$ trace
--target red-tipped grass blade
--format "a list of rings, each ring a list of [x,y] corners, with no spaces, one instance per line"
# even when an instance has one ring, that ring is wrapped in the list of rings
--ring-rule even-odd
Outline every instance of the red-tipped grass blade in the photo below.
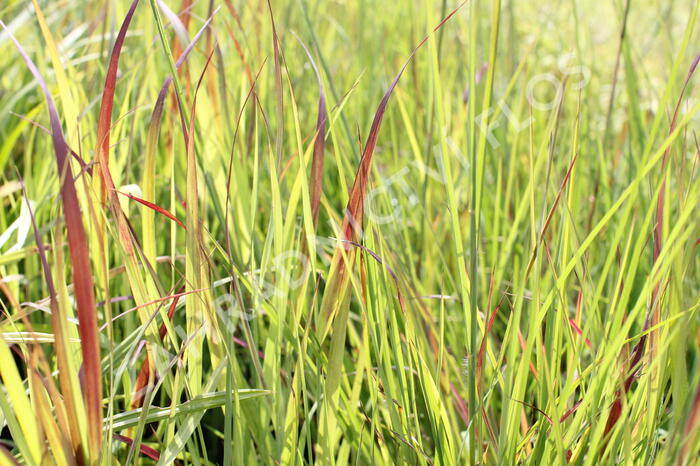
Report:
[[[177,223],[181,227],[186,229],[186,227],[182,221],[181,221],[174,215],[165,209],[161,207],[156,204],[137,197],[127,193],[121,192],[117,192],[147,207],[172,220]]]

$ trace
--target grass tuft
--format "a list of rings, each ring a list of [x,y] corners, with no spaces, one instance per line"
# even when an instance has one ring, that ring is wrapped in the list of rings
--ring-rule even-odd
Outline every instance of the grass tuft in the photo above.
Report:
[[[0,465],[149,465],[572,464],[694,465],[700,454],[700,252],[699,37],[700,0],[534,3],[498,0],[392,2],[280,0],[259,2],[167,0],[79,3],[5,0],[0,11],[0,235]]]

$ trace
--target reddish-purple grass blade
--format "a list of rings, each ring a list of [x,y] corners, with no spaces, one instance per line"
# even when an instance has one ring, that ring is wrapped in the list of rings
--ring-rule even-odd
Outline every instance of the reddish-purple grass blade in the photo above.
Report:
[[[132,410],[142,406],[145,393],[145,389],[151,377],[150,360],[148,353],[146,353],[146,357],[137,377],[133,391],[132,402]],[[173,296],[173,299],[167,313],[168,319],[172,320],[173,315],[180,298],[180,297],[184,295],[185,288],[181,287],[177,294]],[[162,342],[167,332],[167,328],[164,322],[162,323],[159,332],[159,337]]]
[[[582,329],[578,326],[576,322],[573,318],[569,318],[569,321],[570,325],[579,336],[583,336],[583,333]],[[590,340],[587,338],[584,339],[586,346],[590,349],[592,349],[592,345]]]
[[[39,84],[46,98],[50,120],[51,131],[58,171],[61,182],[61,195],[68,238],[69,253],[72,265],[72,274],[79,326],[79,332],[85,377],[84,394],[87,406],[89,450],[101,446],[102,422],[101,399],[102,394],[101,383],[100,349],[97,325],[97,317],[92,276],[90,266],[87,240],[81,216],[78,198],[68,157],[68,147],[65,141],[56,107],[44,79],[27,53],[4,24],[0,22],[19,51],[27,66]]]
[[[384,95],[375,114],[355,177],[346,209],[342,229],[343,246],[339,247],[334,254],[331,275],[326,287],[321,305],[321,316],[322,322],[319,338],[323,341],[333,325],[338,309],[334,303],[343,303],[346,296],[339,296],[348,280],[347,270],[352,268],[352,256],[348,258],[348,264],[343,253],[351,250],[352,242],[360,243],[362,234],[363,210],[364,198],[368,182],[369,173],[383,117],[390,97],[404,71],[419,48],[430,38],[428,34],[413,50]],[[434,32],[441,28],[465,3],[462,3],[439,23],[433,30]]]
[[[141,444],[139,448],[141,453],[145,456],[154,460],[157,461],[160,459],[160,452],[152,448],[145,445]],[[134,443],[133,439],[129,437],[120,434],[114,433],[113,435],[114,439],[118,440],[130,446]]]
[[[226,25],[230,36],[233,41],[234,46],[243,66],[246,75],[250,84],[254,83],[253,75],[250,66],[247,61],[241,44],[234,33],[232,28],[227,21]],[[225,0],[225,4],[240,30],[244,31],[240,16],[236,10],[231,0]]]
[[[73,397],[69,395],[71,388],[69,376],[63,368],[68,367],[67,359],[68,357],[66,350],[65,335],[60,331],[61,325],[59,320],[64,318],[58,305],[58,298],[54,283],[52,274],[45,251],[47,251],[40,234],[32,208],[28,203],[30,216],[41,264],[45,277],[50,299],[51,317],[52,326],[54,330],[55,343],[54,348],[59,369],[58,373],[59,381],[63,394],[63,399],[67,408],[68,428],[74,454],[78,455],[80,451],[80,434],[78,430],[78,421],[76,416],[77,410]],[[25,200],[29,201],[23,183],[22,187]]]
[[[465,425],[469,425],[469,412],[466,401],[464,399],[459,393],[456,387],[453,382],[450,382],[450,388],[451,392],[454,397],[453,403]]]
[[[176,14],[169,10],[168,6],[160,0],[158,0],[159,6],[162,6],[161,10],[168,18],[173,27],[177,26],[186,36],[192,17],[192,9],[194,5],[192,0],[182,0],[178,13]],[[192,40],[187,44],[183,43],[176,33],[172,40],[172,56],[177,57],[184,53],[183,50],[189,48],[196,40]],[[180,95],[175,94],[173,101],[173,107],[177,107],[181,105]],[[186,86],[184,90],[188,96],[189,86]],[[185,79],[189,81],[189,75],[185,75]],[[179,75],[179,66],[176,66],[176,70]],[[214,2],[209,2],[211,8]]]
[[[181,227],[187,229],[183,222],[179,220],[176,216],[165,209],[161,207],[156,204],[137,197],[127,193],[121,192],[117,192],[123,195],[163,215],[177,223]]]
[[[663,241],[663,234],[664,212],[666,184],[664,179],[662,183],[657,202],[656,215],[654,234],[653,262],[656,263],[661,252]],[[670,126],[669,133],[674,131],[681,104],[688,84],[700,61],[700,52],[694,59],[687,74],[676,105]],[[653,290],[652,299],[654,306],[652,310],[651,326],[655,328],[660,321],[660,306],[658,297],[659,291],[659,284],[657,283]],[[671,147],[670,144],[664,153],[662,163],[662,173],[664,172],[669,160]],[[656,335],[655,330],[650,337],[650,350],[653,351],[655,347]]]
[[[654,262],[658,259],[662,245],[663,222],[664,212],[665,186],[665,180],[662,184],[657,203],[656,222],[654,234]],[[670,127],[669,133],[673,132],[676,126],[676,123],[683,97],[690,80],[700,62],[700,52],[694,59],[687,74],[676,105]],[[671,147],[670,146],[665,150],[662,162],[662,172],[663,172],[669,160]]]
[[[605,440],[602,447],[601,454],[605,452],[609,438],[609,434],[619,419],[622,413],[622,396],[629,391],[633,382],[638,376],[638,372],[640,368],[640,364],[645,348],[648,335],[646,332],[649,328],[649,317],[648,315],[643,328],[644,333],[639,342],[634,347],[628,367],[622,389],[618,390],[615,395],[615,399],[609,413],[604,432]]]
[[[273,11],[270,0],[267,1],[269,10],[273,37],[274,63],[275,77],[275,87],[277,100],[276,115],[276,128],[275,147],[277,170],[281,167],[283,145],[284,127],[284,102],[283,95],[281,55],[280,49],[279,38],[275,24]]]
[[[682,440],[683,444],[678,462],[679,465],[688,464],[686,460],[694,443],[695,438],[700,434],[699,426],[700,428],[700,384],[696,391],[686,423]],[[693,432],[697,432],[694,435]]]
[[[139,0],[133,0],[116,38],[114,47],[112,51],[104,85],[97,131],[97,139],[96,160],[99,166],[102,182],[102,196],[103,202],[105,197],[105,190],[110,192],[115,187],[109,169],[109,149],[110,131],[112,120],[112,113],[120,53],[125,39],[128,28]]]
[[[578,157],[578,153],[573,156],[566,174],[561,184],[554,202],[551,207],[540,234],[539,233],[538,245],[541,244],[549,227],[551,221],[555,213],[563,192],[571,175],[577,159]],[[527,269],[527,274],[528,276],[531,269],[534,264],[538,253],[539,247],[535,247],[533,251]]]
[[[363,217],[363,206],[368,177],[379,133],[388,102],[404,71],[415,54],[430,37],[429,34],[415,47],[385,93],[376,111],[364,148],[361,159],[355,178],[346,210],[346,215],[343,225],[344,239],[351,241],[357,240],[360,233]],[[447,16],[434,28],[433,32],[439,30],[464,4],[463,2]]]
[[[311,183],[312,187],[311,194],[311,203],[312,217],[314,226],[317,224],[320,199],[322,192],[325,142],[325,133],[327,117],[325,94],[320,73],[316,64],[311,54],[305,44],[297,37],[309,59],[317,78],[319,89],[318,116],[317,117],[313,156],[311,172]]]
[[[187,58],[192,50],[212,21],[214,16],[218,10],[216,10],[206,21],[179,57],[175,64],[176,69],[178,71]],[[173,76],[168,76],[165,80],[160,90],[152,115],[151,120],[159,121],[162,114],[165,99],[167,95],[170,86],[173,80]]]
[[[646,344],[647,334],[645,334],[634,348],[631,361],[628,367],[627,375],[622,388],[616,392],[615,399],[609,413],[604,433],[606,438],[622,414],[622,402],[621,397],[628,392],[634,379]],[[654,232],[653,263],[657,261],[661,251],[663,239],[663,226],[665,191],[665,181],[663,181],[657,202],[656,215],[656,221]],[[650,327],[655,328],[660,321],[659,293],[660,285],[656,284],[652,292],[652,299],[653,307],[645,322],[644,328],[645,332]],[[678,114],[686,88],[700,61],[700,54],[697,54],[690,67],[676,105],[670,128],[670,133],[674,131]],[[654,352],[656,343],[656,330],[649,333],[649,351]],[[665,169],[670,155],[670,145],[664,153],[662,164],[662,173]],[[607,447],[607,437],[601,453],[604,453]]]
[[[214,16],[218,11],[218,7],[210,16],[202,27],[188,45],[178,59],[175,65],[177,72],[191,51],[211,22]],[[155,119],[160,119],[163,110],[164,100],[167,95],[169,87],[173,80],[173,76],[168,76],[164,82],[158,96],[151,120],[152,125]],[[180,96],[176,93],[175,95],[178,112],[180,120],[185,147],[189,147],[189,132],[185,114]],[[210,55],[207,64],[212,59]],[[214,49],[211,53],[213,56]],[[201,85],[201,79],[199,85]]]
[[[560,419],[560,423],[562,423],[572,415],[578,408],[582,403],[584,399],[580,399],[582,400],[577,401],[571,408],[564,413]]]

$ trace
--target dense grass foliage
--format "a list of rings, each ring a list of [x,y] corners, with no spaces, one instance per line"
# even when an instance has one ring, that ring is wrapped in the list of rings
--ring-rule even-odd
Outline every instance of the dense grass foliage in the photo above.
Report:
[[[427,1],[332,0],[127,0],[89,2],[6,0],[0,5],[0,420],[0,464],[59,465],[88,464],[503,464],[695,464],[700,450],[700,144],[699,1],[521,2],[513,0]]]

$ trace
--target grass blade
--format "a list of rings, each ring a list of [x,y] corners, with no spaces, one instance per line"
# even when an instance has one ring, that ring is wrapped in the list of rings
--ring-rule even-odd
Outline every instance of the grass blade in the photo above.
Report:
[[[87,242],[71,168],[67,157],[68,148],[63,135],[59,117],[45,81],[28,55],[2,22],[0,22],[11,38],[44,93],[48,106],[51,125],[52,137],[59,176],[62,180],[61,185],[61,195],[66,226],[68,233],[68,243],[72,266],[72,271],[79,324],[85,381],[83,392],[86,401],[88,422],[88,433],[90,458],[96,459],[99,455],[98,449],[101,442],[102,407],[101,402],[102,388],[100,358],[100,349],[97,325],[97,318],[91,268],[90,268]]]

